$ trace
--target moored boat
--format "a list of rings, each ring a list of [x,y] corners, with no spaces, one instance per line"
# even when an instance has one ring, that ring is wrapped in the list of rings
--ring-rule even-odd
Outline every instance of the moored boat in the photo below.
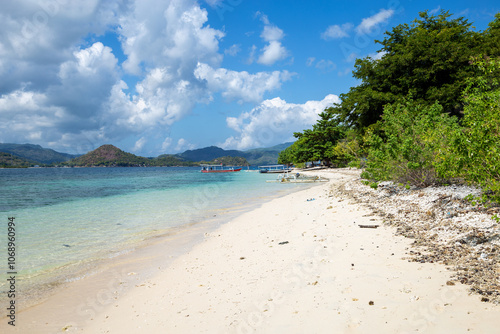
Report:
[[[262,173],[282,173],[291,171],[291,168],[284,165],[271,165],[267,166],[259,166],[259,172]]]
[[[218,165],[214,165],[202,164],[201,167],[201,172],[204,173],[216,173],[233,172],[237,172],[241,171],[242,167],[230,166]]]

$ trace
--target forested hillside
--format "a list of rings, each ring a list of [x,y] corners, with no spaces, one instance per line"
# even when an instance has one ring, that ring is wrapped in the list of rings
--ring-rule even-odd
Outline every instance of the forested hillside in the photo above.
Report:
[[[57,152],[51,149],[43,148],[39,145],[27,144],[22,144],[0,143],[0,152],[8,153],[18,157],[26,160],[33,161],[40,164],[48,164],[62,162],[67,161],[71,159],[77,157],[74,155]]]
[[[29,161],[25,159],[20,158],[8,153],[0,152],[0,168],[26,168],[34,165],[34,163]]]

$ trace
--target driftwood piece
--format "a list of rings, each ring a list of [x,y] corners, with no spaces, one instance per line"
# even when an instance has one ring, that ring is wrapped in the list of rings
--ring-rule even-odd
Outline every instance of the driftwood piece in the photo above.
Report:
[[[377,228],[380,226],[378,225],[357,225],[361,228]]]

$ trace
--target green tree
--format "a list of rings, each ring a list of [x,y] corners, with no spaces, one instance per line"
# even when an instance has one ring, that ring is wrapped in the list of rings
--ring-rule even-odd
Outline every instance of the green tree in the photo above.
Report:
[[[327,165],[329,165],[334,157],[333,148],[339,140],[345,137],[346,128],[340,123],[337,116],[328,111],[326,111],[320,114],[320,118],[316,124],[314,124],[312,129],[307,129],[302,132],[293,133],[297,140],[294,144],[293,153],[294,162],[297,163],[321,160]]]
[[[383,57],[379,59],[365,58],[356,60],[353,76],[361,81],[360,85],[351,88],[349,92],[340,96],[341,103],[330,108],[332,112],[339,115],[341,120],[348,125],[363,129],[380,120],[385,105],[399,102],[410,93],[416,102],[423,105],[431,105],[437,100],[443,107],[443,111],[458,116],[462,110],[461,97],[466,78],[473,76],[474,68],[469,65],[469,58],[480,50],[485,39],[481,34],[472,30],[471,24],[464,18],[451,19],[451,14],[443,10],[439,15],[435,16],[423,11],[419,17],[410,24],[402,24],[385,33],[386,37],[381,41],[375,41],[383,46],[379,51]],[[488,30],[492,36],[498,36],[496,25]],[[489,51],[498,53],[499,45]]]
[[[498,13],[485,31],[477,33],[467,20],[461,17],[453,19],[448,11],[441,11],[440,15],[431,15],[427,12],[420,13],[418,18],[409,24],[402,24],[385,33],[385,37],[381,42],[380,57],[357,59],[353,75],[361,83],[340,96],[340,102],[327,109],[313,128],[294,134],[298,140],[282,157],[282,161],[300,162],[318,160],[341,164],[354,157],[358,159],[368,150],[369,154],[368,170],[372,178],[405,180],[414,184],[423,185],[453,177],[462,176],[500,194],[500,166],[497,160],[500,144],[498,122],[500,115],[498,108],[498,81],[500,71],[497,60],[489,61],[500,56],[500,17]],[[463,118],[461,130],[455,118]],[[479,53],[486,56],[472,61]]]
[[[284,150],[279,153],[278,159],[278,163],[281,164],[285,164],[290,165],[296,163],[295,152],[297,146],[296,142],[290,146]]]
[[[365,163],[364,159],[366,153],[363,140],[355,130],[348,130],[346,133],[344,138],[340,139],[337,143],[332,149],[332,162],[338,166],[347,166],[347,165],[359,167],[364,167]]]
[[[496,13],[494,21],[490,22],[487,28],[482,35],[483,36],[482,43],[482,48],[481,53],[486,56],[491,57],[500,56],[499,52],[500,42],[500,13]]]

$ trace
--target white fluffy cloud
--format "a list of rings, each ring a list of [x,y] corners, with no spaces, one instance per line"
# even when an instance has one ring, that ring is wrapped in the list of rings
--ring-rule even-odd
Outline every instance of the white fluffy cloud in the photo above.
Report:
[[[233,44],[233,45],[225,50],[224,49],[224,53],[225,55],[236,56],[241,50],[241,46],[238,44]]]
[[[292,74],[287,71],[259,72],[255,74],[251,74],[245,71],[239,72],[228,70],[223,68],[215,69],[206,64],[199,63],[194,73],[199,80],[205,80],[210,91],[214,92],[221,91],[223,96],[229,99],[233,99],[242,102],[259,102],[262,100],[264,93],[281,88],[281,83],[290,79]]]
[[[180,138],[182,139],[179,139],[176,146],[175,151],[179,152],[187,150],[193,149],[196,147],[184,138]]]
[[[125,1],[103,1],[95,0],[89,1],[79,0],[75,1],[55,0],[37,1],[21,0],[3,2],[0,14],[0,20],[2,28],[2,34],[0,34],[1,57],[0,75],[2,79],[0,85],[0,94],[5,94],[16,90],[27,84],[34,90],[42,90],[49,84],[58,83],[57,75],[61,63],[72,59],[76,44],[81,43],[82,38],[90,34],[102,34],[108,26],[116,24],[117,12]]]
[[[131,149],[134,151],[139,151],[143,148],[147,141],[148,140],[144,137],[142,137],[138,140],[137,140],[133,148]]]
[[[213,7],[216,7],[221,4],[224,0],[204,0],[206,3]]]
[[[145,70],[160,66],[166,67],[181,77],[190,74],[199,60],[217,66],[222,59],[222,55],[218,53],[219,41],[225,34],[221,31],[210,28],[206,23],[208,19],[207,12],[203,9],[193,0],[174,0],[168,1],[142,0],[134,2],[132,14],[120,18],[120,33],[122,37],[122,46],[128,58],[123,65],[124,69],[134,74],[140,74]]]
[[[340,102],[338,96],[330,94],[320,101],[309,101],[303,104],[298,104],[288,103],[281,98],[277,98],[266,100],[250,111],[243,113],[238,117],[228,117],[226,121],[229,128],[237,132],[237,135],[228,138],[220,147],[227,148],[246,149],[256,147],[262,147],[269,146],[287,141],[293,140],[292,133],[311,127],[319,118],[319,114],[326,108],[336,103]]]
[[[279,89],[282,82],[290,79],[291,74],[285,71],[281,72],[277,71],[271,73],[261,72],[253,74],[228,70],[220,67],[222,56],[219,50],[219,41],[225,33],[207,26],[207,12],[192,0],[173,0],[161,3],[163,7],[155,7],[153,17],[151,11],[153,0],[136,2],[133,12],[120,20],[120,30],[124,52],[128,56],[123,65],[124,69],[134,74],[144,74],[145,78],[136,85],[136,95],[130,96],[124,93],[123,83],[118,83],[113,91],[108,105],[110,115],[115,110],[123,110],[120,115],[113,114],[120,125],[136,132],[157,126],[170,126],[190,113],[197,103],[209,103],[212,99],[213,94],[220,92],[226,99],[241,102],[260,102],[266,92]],[[266,33],[272,38],[278,37],[279,33],[272,29]],[[228,54],[236,54],[240,47],[234,44]],[[184,143],[178,143],[176,149],[190,146]]]
[[[370,17],[366,18],[364,18],[360,24],[356,28],[356,32],[359,34],[368,34],[380,24],[383,23],[387,22],[388,19],[393,16],[394,12],[394,10],[390,9],[381,9],[378,13]]]
[[[75,132],[67,127],[68,122],[77,123],[83,119],[74,116],[68,115],[64,108],[52,105],[46,95],[41,93],[37,93],[30,91],[18,90],[7,94],[0,96],[0,135],[0,142],[11,142],[26,143],[41,142],[48,146],[60,148],[71,148],[71,151],[77,153],[85,153],[89,150],[94,148],[93,141],[88,138],[99,139],[99,130],[89,129],[88,123],[82,124],[86,128]]]
[[[268,42],[281,40],[284,36],[284,34],[282,30],[276,26],[271,25],[268,23],[264,28],[263,32],[262,32],[261,36],[264,40]]]
[[[272,65],[278,61],[287,58],[289,53],[287,49],[282,45],[281,40],[284,36],[284,32],[276,26],[271,24],[267,16],[260,13],[261,17],[261,20],[265,25],[263,30],[260,36],[264,41],[268,43],[261,51],[261,54],[258,59],[257,62],[268,66]]]
[[[0,96],[0,114],[2,121],[0,124],[0,141],[4,141],[12,135],[19,132],[23,132],[27,135],[31,133],[36,133],[39,138],[41,131],[50,129],[54,124],[64,116],[63,108],[48,106],[47,98],[44,94],[28,91],[19,90]]]
[[[160,125],[169,126],[190,113],[196,103],[208,101],[210,93],[204,85],[193,75],[199,61],[218,67],[222,57],[218,49],[219,40],[225,34],[207,26],[207,12],[192,0],[174,0],[163,2],[145,0],[135,2],[131,14],[120,18],[120,33],[122,37],[122,48],[128,59],[123,63],[123,68],[132,74],[144,76],[143,80],[136,84],[136,95],[130,96],[122,92],[123,83],[116,85],[108,104],[109,113],[115,110],[124,110],[116,121],[134,131],[143,131],[148,128]]]
[[[60,80],[60,84],[51,86],[46,90],[51,104],[61,106],[66,110],[68,114],[76,115],[82,118],[89,118],[101,112],[101,105],[108,97],[111,89],[118,79],[119,75],[118,72],[117,61],[110,48],[105,46],[102,43],[98,42],[85,49],[74,52],[74,58],[61,64],[58,76]]]
[[[162,144],[161,149],[163,151],[165,151],[170,148],[173,140],[171,139],[173,138],[167,137],[166,137]]]
[[[243,46],[235,44],[222,51],[219,45],[225,33],[208,25],[208,12],[195,0],[40,0],[5,1],[0,12],[2,31],[0,38],[0,142],[31,142],[70,152],[84,153],[106,142],[116,142],[132,136],[138,140],[127,149],[143,151],[159,138],[164,138],[172,125],[190,113],[198,103],[211,103],[215,94],[220,94],[229,101],[260,103],[267,93],[277,90],[294,75],[286,71],[275,71],[252,73],[221,68],[223,56],[237,56]],[[282,43],[285,33],[262,15],[264,26],[260,36],[263,42],[263,49],[255,48],[255,60],[269,66],[289,55]],[[184,139],[179,142],[169,137],[156,144],[157,150],[176,146],[180,148],[193,146]],[[118,36],[122,50],[112,50],[113,44],[106,45],[105,33]],[[220,4],[220,0],[206,0],[212,7]]]
[[[42,128],[32,131],[41,132],[55,141],[70,138],[72,133],[76,141],[79,133],[93,134],[99,137],[116,137],[125,130],[139,132],[159,124],[170,125],[190,112],[195,103],[206,100],[210,94],[205,85],[195,78],[193,73],[200,60],[217,68],[222,59],[218,44],[224,33],[206,25],[208,13],[193,0],[157,1],[153,0],[71,1],[48,0],[41,5],[25,0],[22,6],[7,3],[0,15],[5,34],[0,35],[0,44],[2,48],[0,74],[4,79],[0,84],[0,100],[7,102],[14,96],[38,96],[31,103],[37,103],[36,107],[26,109],[26,103],[18,102],[17,111],[25,116],[35,118],[45,110],[57,110],[59,116],[50,118],[53,131]],[[126,59],[122,67],[125,71],[143,78],[136,86],[136,94],[128,95],[123,92],[127,87],[120,79],[120,69],[112,49],[98,42],[84,48],[74,48],[88,34],[101,34],[112,25],[117,25]],[[8,69],[10,76],[3,73]]]
[[[0,116],[2,120],[3,136],[0,140],[4,141],[10,138],[16,138],[21,142],[29,142],[33,140],[49,143],[60,143],[59,147],[67,147],[79,143],[93,131],[95,140],[102,136],[99,129],[101,125],[102,109],[102,102],[108,98],[110,92],[118,77],[117,61],[111,52],[110,48],[104,46],[100,43],[96,43],[91,46],[74,52],[73,59],[62,63],[57,74],[58,82],[47,86],[44,92],[37,92],[28,90],[29,85],[9,93],[0,96]]]
[[[346,24],[338,25],[332,25],[330,26],[321,34],[321,38],[326,40],[343,38],[345,37],[349,37],[349,33],[351,29],[352,31],[353,25],[350,23],[344,23]]]
[[[107,1],[94,0],[88,1],[79,0],[73,1],[56,0],[36,1],[21,0],[14,2],[10,1],[3,3],[0,18],[2,29],[0,36],[0,120],[0,141],[19,142],[32,142],[71,152],[83,153],[93,147],[92,143],[105,138],[101,128],[102,102],[106,100],[119,75],[117,61],[110,48],[100,43],[82,44],[85,37],[104,33],[109,27],[117,24],[117,14],[124,9],[127,0]]]
[[[269,42],[269,44],[264,47],[262,51],[263,51],[261,55],[258,60],[259,63],[266,65],[273,65],[274,63],[287,57],[288,53],[285,47],[283,47],[280,41],[273,40]]]
[[[358,34],[369,34],[381,24],[386,22],[394,15],[395,11],[392,9],[381,9],[378,13],[366,18],[363,18],[360,24],[356,26],[354,30]],[[345,23],[341,25],[331,25],[321,34],[321,38],[325,40],[329,40],[345,38],[350,36],[349,33],[355,26],[351,23]]]
[[[333,61],[329,60],[322,59],[316,62],[316,58],[315,57],[311,57],[307,59],[306,64],[309,67],[313,66],[313,65],[319,70],[325,73],[330,72],[336,69],[338,67],[337,66]]]

